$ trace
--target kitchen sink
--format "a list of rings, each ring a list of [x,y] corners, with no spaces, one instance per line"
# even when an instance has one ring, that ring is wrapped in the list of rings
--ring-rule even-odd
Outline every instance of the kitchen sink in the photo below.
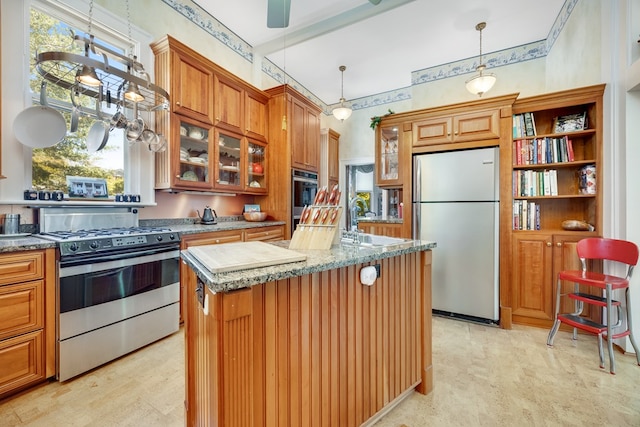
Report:
[[[364,233],[357,233],[357,241],[352,233],[347,236],[343,235],[341,243],[345,245],[349,245],[365,247],[382,247],[386,248],[398,245],[400,245],[412,242],[412,240],[400,238]]]

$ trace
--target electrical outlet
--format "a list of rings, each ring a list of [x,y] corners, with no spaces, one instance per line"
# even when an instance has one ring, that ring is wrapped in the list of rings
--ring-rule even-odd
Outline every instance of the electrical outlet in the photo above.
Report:
[[[375,264],[374,266],[376,270],[376,277],[379,278],[380,278],[380,264]]]

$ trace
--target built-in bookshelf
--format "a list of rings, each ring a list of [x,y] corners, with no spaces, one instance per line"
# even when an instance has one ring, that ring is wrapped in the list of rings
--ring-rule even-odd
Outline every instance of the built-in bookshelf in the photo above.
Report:
[[[501,300],[501,314],[513,323],[551,327],[554,318],[557,277],[559,271],[581,268],[576,253],[577,242],[586,237],[602,235],[602,176],[598,174],[602,167],[603,138],[602,133],[604,84],[525,98],[518,98],[512,106],[513,129],[512,138],[502,157],[509,166],[501,175],[512,187],[503,186],[501,202],[506,202],[501,211],[503,215],[512,215],[512,227],[505,227],[505,238],[501,240],[504,270],[500,274],[509,288]],[[573,292],[574,283],[562,282],[562,292]],[[584,312],[592,320],[598,320],[599,311]],[[562,302],[561,312],[574,309]],[[581,288],[581,292],[590,293],[589,289]]]
[[[572,104],[572,96],[554,98],[542,95],[536,103],[534,98],[523,102],[515,101],[513,119],[512,164],[513,230],[560,230],[564,221],[573,219],[587,222],[598,230],[601,222],[597,171],[600,161],[601,152],[600,121],[598,109],[601,105],[595,101]],[[531,214],[531,206],[536,214]]]

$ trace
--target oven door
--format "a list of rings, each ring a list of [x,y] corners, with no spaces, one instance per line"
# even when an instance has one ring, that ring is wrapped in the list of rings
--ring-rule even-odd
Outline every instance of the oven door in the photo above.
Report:
[[[180,295],[179,272],[179,250],[177,246],[114,254],[104,254],[93,260],[86,259],[82,261],[60,259],[59,268],[58,307],[59,311],[58,334],[58,380],[64,381],[171,334],[179,330],[179,301]]]
[[[78,266],[76,260],[60,261],[58,294],[60,321],[59,338],[62,340],[154,309],[180,300],[172,286],[179,289],[179,249],[171,247],[103,256],[93,261],[86,259]]]
[[[295,170],[292,171],[292,225],[291,232],[293,233],[300,220],[300,216],[305,206],[313,204],[318,188],[318,174]]]

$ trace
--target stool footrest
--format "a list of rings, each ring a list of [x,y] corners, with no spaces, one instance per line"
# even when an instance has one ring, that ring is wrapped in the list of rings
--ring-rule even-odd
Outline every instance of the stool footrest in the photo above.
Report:
[[[582,301],[586,303],[603,307],[606,307],[606,298],[594,295],[583,293],[568,293],[568,297],[572,299]],[[615,300],[611,300],[612,306],[618,306],[621,304],[620,301]]]
[[[576,328],[584,330],[590,332],[594,334],[601,334],[607,330],[607,326],[593,321],[576,315],[570,314],[559,314],[558,319],[562,322],[572,326]]]

